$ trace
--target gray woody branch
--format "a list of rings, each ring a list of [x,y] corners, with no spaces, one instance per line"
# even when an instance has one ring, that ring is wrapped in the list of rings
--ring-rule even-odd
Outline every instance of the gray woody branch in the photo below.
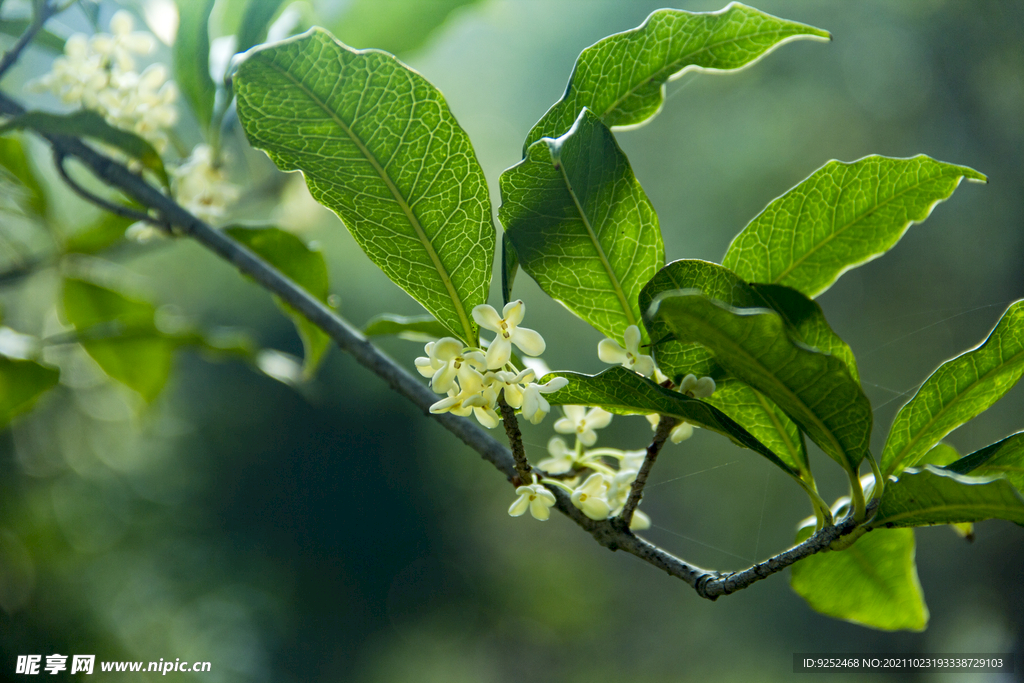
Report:
[[[288,278],[243,246],[199,219],[120,163],[96,151],[76,137],[45,135],[57,157],[75,158],[107,184],[118,189],[155,213],[148,219],[158,226],[170,225],[202,244],[297,310],[322,330],[342,349],[429,415],[429,408],[438,398],[428,387],[371,344],[360,332]],[[825,549],[835,540],[857,527],[851,518],[823,529],[799,545],[743,571],[723,573],[694,566],[637,536],[615,520],[592,521],[575,507],[563,491],[555,489],[556,508],[588,532],[603,546],[632,554],[691,585],[701,597],[713,600],[746,587],[779,571],[801,559]],[[431,416],[505,475],[509,482],[519,478],[511,451],[469,419],[445,413]],[[0,92],[0,114],[13,117],[24,113],[23,106]]]

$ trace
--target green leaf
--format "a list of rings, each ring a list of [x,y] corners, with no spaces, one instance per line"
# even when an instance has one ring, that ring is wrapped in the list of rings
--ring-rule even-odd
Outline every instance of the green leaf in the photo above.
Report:
[[[928,464],[944,468],[948,465],[956,461],[961,457],[956,448],[949,444],[945,443],[939,443],[927,453],[920,464]],[[974,532],[974,523],[966,522],[949,525],[951,529],[961,537],[966,539],[973,540]]]
[[[924,155],[906,159],[871,156],[850,163],[831,161],[787,193],[770,203],[733,241],[722,263],[747,281],[786,285],[812,297],[824,292],[845,272],[877,257],[893,247],[911,225],[925,220],[937,203],[948,198],[963,179],[986,181],[985,176],[969,168],[936,161]]]
[[[293,234],[274,227],[256,227],[232,226],[223,231],[250,249],[313,296],[326,304],[329,293],[328,270],[322,252],[312,249],[298,237]],[[330,338],[307,318],[275,296],[275,302],[294,322],[304,347],[303,375],[307,378],[312,377],[331,343]]]
[[[487,302],[496,239],[486,181],[467,136],[451,114],[442,95],[430,83],[390,55],[378,51],[352,51],[318,28],[297,37],[249,52],[234,78],[239,117],[253,146],[264,150],[282,170],[302,170],[313,197],[337,213],[373,262],[465,343],[476,346],[480,334],[470,314],[473,307]]]
[[[698,290],[707,297],[737,308],[768,307],[767,303],[744,281],[730,270],[712,262],[695,259],[683,259],[669,263],[656,273],[644,286],[639,295],[639,307],[642,312],[647,312],[658,295],[670,291],[688,289]],[[652,341],[652,353],[661,371],[677,383],[682,376],[692,373],[698,377],[707,376],[721,376],[722,371],[709,350],[697,343],[685,343],[676,339],[667,323],[658,319],[645,317],[644,321]]]
[[[126,230],[135,221],[109,212],[104,212],[95,222],[66,236],[63,247],[64,253],[76,253],[95,254],[112,246],[123,239]]]
[[[166,384],[171,368],[173,353],[179,345],[178,341],[159,332],[155,325],[155,307],[150,303],[83,279],[68,277],[63,282],[63,307],[65,318],[80,333],[80,342],[85,350],[109,376],[136,391],[148,402],[152,402]]]
[[[578,57],[565,94],[541,119],[528,134],[524,150],[542,137],[557,137],[569,129],[583,107],[589,108],[609,127],[636,126],[657,114],[665,101],[665,84],[691,70],[727,71],[746,67],[785,42],[803,38],[830,39],[830,35],[825,31],[802,24],[782,20],[738,3],[732,3],[718,12],[698,13],[669,9],[655,10],[639,27],[607,37],[587,48]]]
[[[409,53],[424,45],[427,41],[445,22],[453,12],[459,8],[478,3],[479,0],[353,0],[344,3],[345,9],[328,26],[335,35],[346,44],[358,47],[379,49],[396,54]]]
[[[577,405],[598,406],[611,413],[627,415],[656,413],[673,417],[729,437],[736,444],[761,454],[789,474],[797,476],[798,472],[724,413],[707,403],[664,388],[634,372],[622,367],[614,367],[593,376],[570,372],[557,372],[546,375],[541,381],[545,382],[555,377],[565,377],[570,381],[567,386],[545,397],[553,405]]]
[[[4,169],[28,191],[27,204],[28,211],[41,218],[45,218],[48,210],[48,198],[47,193],[25,151],[22,141],[14,137],[2,137],[0,141],[0,166]]]
[[[810,470],[804,437],[796,424],[774,403],[762,394],[737,379],[726,378],[718,381],[713,395],[703,400],[720,410],[742,426],[774,453],[793,470],[805,476]]]
[[[874,530],[862,536],[846,550],[821,552],[806,558],[792,566],[790,581],[792,589],[807,601],[812,608],[825,615],[878,629],[889,631],[904,630],[925,631],[929,616],[916,570],[914,533],[912,529]],[[797,542],[805,540],[814,529],[812,525],[798,532]]]
[[[585,109],[568,133],[556,140],[543,139],[532,145],[523,161],[503,173],[500,180],[502,200],[499,216],[522,267],[546,293],[607,336],[621,341],[627,326],[642,324],[637,298],[642,287],[663,266],[664,248],[656,214],[609,129]]]
[[[236,52],[241,53],[248,50],[252,47],[265,41],[267,36],[267,31],[272,20],[280,8],[284,4],[284,0],[249,0],[244,13],[237,35]]]
[[[914,464],[947,434],[987,409],[1012,388],[1024,374],[1024,300],[1012,304],[983,343],[974,349],[944,363],[926,380],[915,395],[901,408],[894,421],[882,454],[881,468],[888,475]]]
[[[56,114],[39,111],[30,111],[11,119],[0,127],[0,134],[13,130],[31,130],[44,135],[59,135],[78,136],[92,138],[116,148],[140,162],[143,166],[156,174],[165,187],[169,187],[170,181],[160,156],[150,143],[134,133],[111,126],[99,113],[84,109],[67,114]]]
[[[718,362],[730,373],[766,396],[783,410],[830,456],[851,473],[856,472],[862,459],[868,454],[872,417],[869,401],[842,361],[834,356],[822,353],[792,339],[780,315],[767,309],[736,309],[709,299],[695,290],[661,294],[652,305],[648,314],[651,319],[664,321],[680,341],[701,343],[714,353]]]
[[[55,34],[48,30],[44,29],[39,31],[33,40],[33,45],[44,48],[52,52],[60,54],[64,52],[65,39]],[[26,19],[0,19],[0,33],[15,38],[19,38],[31,25],[33,21]]]
[[[174,78],[193,111],[201,126],[206,130],[210,126],[215,99],[216,87],[210,74],[209,55],[210,51],[209,18],[214,5],[214,0],[177,0],[179,16],[179,27],[173,49]]]
[[[834,356],[843,361],[854,380],[859,383],[859,375],[854,355],[851,349],[829,326],[819,305],[797,290],[780,285],[751,284],[752,289],[765,301],[767,306],[781,315],[795,338],[807,345]]]
[[[429,342],[449,335],[448,329],[429,316],[404,316],[392,314],[381,314],[368,321],[363,331],[366,336],[396,335],[401,338],[413,341]]]
[[[1019,492],[1024,493],[1024,432],[1019,432],[946,465],[946,469],[959,474],[969,474],[977,476],[1004,476]],[[944,463],[934,463],[940,465]]]
[[[909,468],[903,471],[898,480],[887,483],[871,527],[905,527],[974,522],[995,518],[1008,520],[1024,526],[1024,499],[1009,481],[1003,478],[981,478],[971,477],[926,464],[922,469]]]
[[[28,360],[15,359],[0,355],[0,428],[6,427],[15,416],[30,409],[42,394],[56,385],[59,378],[59,370]]]

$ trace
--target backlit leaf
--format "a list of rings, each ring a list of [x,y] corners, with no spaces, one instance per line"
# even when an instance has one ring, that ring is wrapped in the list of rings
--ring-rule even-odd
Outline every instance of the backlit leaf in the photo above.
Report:
[[[969,474],[973,476],[1003,476],[1014,485],[1019,492],[1024,493],[1024,432],[1019,432],[979,450],[951,463],[945,465],[945,469],[961,474]]]
[[[813,298],[827,289],[846,271],[878,257],[894,246],[910,226],[926,219],[936,204],[948,198],[963,179],[985,182],[985,176],[969,168],[936,161],[924,155],[906,159],[869,156],[853,162],[831,161],[798,185],[768,205],[732,242],[722,263],[749,282],[787,285]]]
[[[696,13],[673,9],[661,9],[654,12],[639,27],[604,38],[581,53],[577,60],[565,94],[542,118],[528,134],[524,149],[543,137],[558,137],[568,130],[584,107],[588,108],[609,127],[635,126],[654,116],[662,107],[665,97],[665,84],[691,70],[727,71],[748,66],[781,44],[803,38],[830,39],[828,32],[805,25],[782,20],[738,3],[732,3],[718,12]]]
[[[903,630],[922,631],[926,628],[929,616],[916,570],[914,533],[912,529],[879,529],[863,535],[850,547],[841,551],[820,552],[792,565],[790,581],[793,590],[806,600],[811,607],[822,614],[873,628],[889,631]],[[805,540],[814,529],[812,525],[798,532],[797,542]]]
[[[363,331],[366,336],[396,335],[401,338],[416,341],[428,342],[449,335],[447,329],[430,316],[404,316],[392,314],[381,314],[368,321]]]
[[[214,0],[177,0],[179,19],[179,26],[173,48],[174,78],[182,93],[191,106],[198,122],[205,128],[210,127],[216,92],[216,87],[210,74],[209,55],[210,51],[209,18],[214,5]]]
[[[499,216],[522,267],[546,293],[607,336],[621,341],[628,325],[642,325],[638,297],[641,287],[663,266],[664,250],[656,213],[633,174],[632,169],[608,128],[585,109],[570,131],[556,140],[544,138],[533,145],[523,161],[503,173],[500,180],[502,200]]]
[[[251,51],[234,78],[238,113],[251,144],[267,153],[282,170],[302,170],[313,197],[337,213],[372,261],[464,342],[476,345],[479,334],[470,312],[474,306],[487,302],[496,239],[486,181],[467,136],[452,115],[442,95],[429,82],[390,55],[375,50],[353,51],[317,28],[291,39]]]
[[[901,473],[898,480],[887,483],[876,514],[871,523],[873,527],[905,527],[974,522],[995,518],[1008,520],[1024,526],[1024,499],[1009,481],[1003,478],[982,478],[958,474],[950,470],[927,465],[920,469],[908,468]]]
[[[42,394],[57,384],[59,377],[59,370],[29,360],[15,359],[0,355],[0,429],[6,427],[13,417],[30,409]]]
[[[987,409],[1017,384],[1024,372],[1024,301],[1018,301],[1010,306],[985,341],[977,347],[942,364],[923,384],[914,396],[901,408],[894,421],[882,454],[881,466],[884,473],[891,474],[914,464],[947,434]]]

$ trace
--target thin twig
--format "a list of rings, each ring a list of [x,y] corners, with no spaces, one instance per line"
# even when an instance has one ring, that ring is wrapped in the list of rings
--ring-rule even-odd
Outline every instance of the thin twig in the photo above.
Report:
[[[166,218],[169,223],[224,259],[305,316],[359,363],[379,377],[429,415],[429,407],[436,401],[436,395],[420,381],[379,350],[345,320],[245,247],[200,220],[117,161],[97,152],[77,138],[54,135],[44,135],[59,154],[76,157],[99,178]],[[639,537],[614,520],[592,521],[572,504],[568,495],[557,488],[552,491],[556,498],[556,508],[609,549],[627,552],[686,582],[702,597],[713,600],[746,587],[779,571],[799,560],[828,548],[829,544],[857,528],[857,522],[849,516],[837,525],[826,527],[795,547],[742,571],[723,573],[696,567]],[[493,465],[511,481],[520,476],[511,451],[470,420],[446,413],[431,416]],[[0,114],[11,116],[22,114],[25,110],[16,102],[0,92]],[[868,509],[870,514],[876,504],[874,500]]]
[[[149,215],[124,206],[113,203],[87,190],[71,177],[65,166],[66,156],[55,149],[54,154],[54,162],[59,174],[64,181],[77,195],[111,213],[138,222],[145,222],[154,224],[166,230],[166,225],[158,221]]]
[[[647,452],[635,479],[632,484],[627,501],[618,517],[623,528],[628,529],[631,523],[635,511],[642,499],[643,491],[652,468],[661,450],[671,431],[678,423],[677,419],[666,416],[661,416],[653,440],[647,448]]]
[[[498,400],[504,427],[509,441],[516,470],[523,485],[529,485],[533,483],[532,470],[525,453],[521,431],[514,410],[505,400],[503,394]]]
[[[31,23],[17,41],[0,59],[0,80],[17,61],[21,54],[43,27],[46,21],[58,11],[51,4],[50,0],[45,0],[39,7]]]

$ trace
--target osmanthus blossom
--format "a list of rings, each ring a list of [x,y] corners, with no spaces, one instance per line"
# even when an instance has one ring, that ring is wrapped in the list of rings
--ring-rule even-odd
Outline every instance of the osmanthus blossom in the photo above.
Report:
[[[577,438],[583,445],[588,447],[593,446],[597,439],[596,429],[600,429],[609,425],[612,419],[612,414],[598,407],[591,408],[588,412],[585,406],[573,405],[563,405],[564,417],[555,422],[554,428],[558,433],[569,434],[575,433]]]
[[[447,393],[458,376],[468,376],[469,370],[485,370],[484,355],[477,351],[465,351],[462,342],[451,337],[446,337],[425,345],[426,357],[415,358],[415,365],[420,374],[431,379],[431,388],[438,393]]]
[[[606,519],[610,516],[612,508],[606,497],[608,489],[608,480],[603,473],[593,473],[584,482],[571,493],[570,499],[573,505],[579,509],[589,518],[598,521]]]
[[[523,390],[523,396],[522,415],[533,424],[539,424],[550,411],[551,406],[542,394],[548,394],[559,390],[568,384],[568,379],[563,377],[556,377],[543,384],[531,383],[526,385]]]
[[[228,180],[224,165],[217,157],[211,147],[200,143],[193,150],[189,158],[174,171],[174,191],[176,200],[197,216],[208,222],[215,222],[224,217],[227,208],[238,200],[239,188]]]
[[[510,361],[511,349],[513,343],[529,356],[539,356],[544,352],[546,345],[541,335],[537,331],[519,326],[525,316],[525,304],[520,300],[506,303],[500,316],[494,308],[486,304],[475,306],[472,312],[473,319],[483,328],[498,333],[487,349],[486,364],[488,369],[500,369]]]
[[[598,345],[598,354],[601,361],[610,364],[618,364],[634,371],[646,377],[650,377],[657,370],[652,356],[641,353],[639,348],[642,337],[638,326],[631,325],[626,328],[624,335],[625,348],[621,347],[618,342],[610,338],[603,339]]]
[[[688,374],[681,381],[677,391],[690,397],[700,399],[708,398],[714,393],[716,386],[713,378],[707,376],[699,378],[692,374]],[[688,439],[693,435],[694,426],[682,420],[669,434],[669,439],[676,444]],[[645,416],[651,424],[652,431],[656,430],[661,417],[655,414]]]
[[[555,495],[542,484],[535,481],[534,484],[521,486],[516,489],[516,493],[519,497],[512,504],[508,512],[510,516],[517,517],[522,515],[528,510],[535,519],[546,522],[550,516],[550,510],[554,505],[556,501]]]

